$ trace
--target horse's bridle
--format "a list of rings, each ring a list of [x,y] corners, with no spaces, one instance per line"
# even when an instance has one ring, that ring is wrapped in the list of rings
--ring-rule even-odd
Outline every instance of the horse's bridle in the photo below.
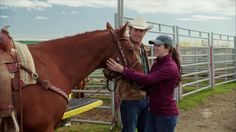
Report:
[[[123,51],[121,44],[120,45],[120,41],[124,40],[129,41],[129,38],[127,37],[123,37],[118,39],[118,38],[114,30],[109,30],[111,33],[112,34],[114,43],[113,42],[114,46],[118,47],[118,51],[119,51],[122,58],[121,60],[124,62],[120,62],[118,63],[122,63],[124,66],[132,68],[138,63],[138,58],[132,65],[128,65],[130,64],[128,63],[124,53],[124,49]],[[119,60],[118,60],[116,61],[121,61]]]
[[[129,41],[129,38],[127,37],[118,38],[114,30],[109,30],[112,35],[114,43],[113,44],[113,49],[117,48],[121,56],[121,59],[118,58],[117,60],[114,60],[126,67],[133,68],[136,64],[140,63],[139,62],[138,58],[133,64],[129,65],[127,58],[125,57],[124,50],[121,45],[120,41],[126,40],[124,41]],[[119,74],[115,72],[108,69],[104,70],[103,69],[104,74],[107,79],[107,86],[106,86],[109,91],[111,91],[111,92],[116,90],[116,85],[115,88],[113,90],[108,86],[109,82],[110,79],[111,81],[114,77],[117,81],[118,80],[122,78],[121,74]],[[111,53],[112,51],[111,55],[114,51],[112,50]]]

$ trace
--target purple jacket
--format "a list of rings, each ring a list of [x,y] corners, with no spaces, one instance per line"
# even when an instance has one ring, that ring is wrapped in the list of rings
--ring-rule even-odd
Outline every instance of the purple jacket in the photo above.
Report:
[[[180,80],[180,74],[178,68],[176,64],[172,59],[170,55],[168,55],[156,60],[152,67],[150,72],[146,75],[142,73],[134,71],[134,70],[127,68],[124,69],[123,75],[129,78],[139,84],[141,84],[148,88],[150,93],[149,102],[150,100],[150,109],[151,113],[158,115],[165,116],[177,116],[179,113],[176,104],[175,100],[173,99],[174,89],[177,85]]]

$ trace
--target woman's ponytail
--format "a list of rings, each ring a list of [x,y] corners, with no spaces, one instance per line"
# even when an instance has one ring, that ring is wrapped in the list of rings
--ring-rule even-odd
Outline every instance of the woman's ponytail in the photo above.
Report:
[[[181,76],[182,72],[181,64],[180,64],[180,57],[178,51],[173,47],[170,48],[170,54],[173,60],[174,60],[179,70],[180,76]],[[181,77],[180,78],[181,79]],[[180,81],[181,81],[181,80]]]

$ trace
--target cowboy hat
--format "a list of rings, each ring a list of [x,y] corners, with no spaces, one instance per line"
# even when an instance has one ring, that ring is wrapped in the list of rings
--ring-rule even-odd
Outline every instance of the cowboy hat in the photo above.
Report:
[[[145,30],[149,30],[153,28],[153,25],[148,25],[145,19],[143,18],[145,17],[140,16],[138,17],[137,17],[134,19],[130,21],[129,22],[129,26],[133,27],[134,28]]]

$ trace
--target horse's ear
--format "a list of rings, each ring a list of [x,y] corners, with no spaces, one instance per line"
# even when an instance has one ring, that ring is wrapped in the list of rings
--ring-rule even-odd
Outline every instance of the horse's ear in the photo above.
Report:
[[[113,28],[108,21],[106,24],[106,28],[110,30],[113,30]]]
[[[121,27],[119,33],[121,36],[125,35],[126,30],[128,25],[128,21],[124,26]]]

